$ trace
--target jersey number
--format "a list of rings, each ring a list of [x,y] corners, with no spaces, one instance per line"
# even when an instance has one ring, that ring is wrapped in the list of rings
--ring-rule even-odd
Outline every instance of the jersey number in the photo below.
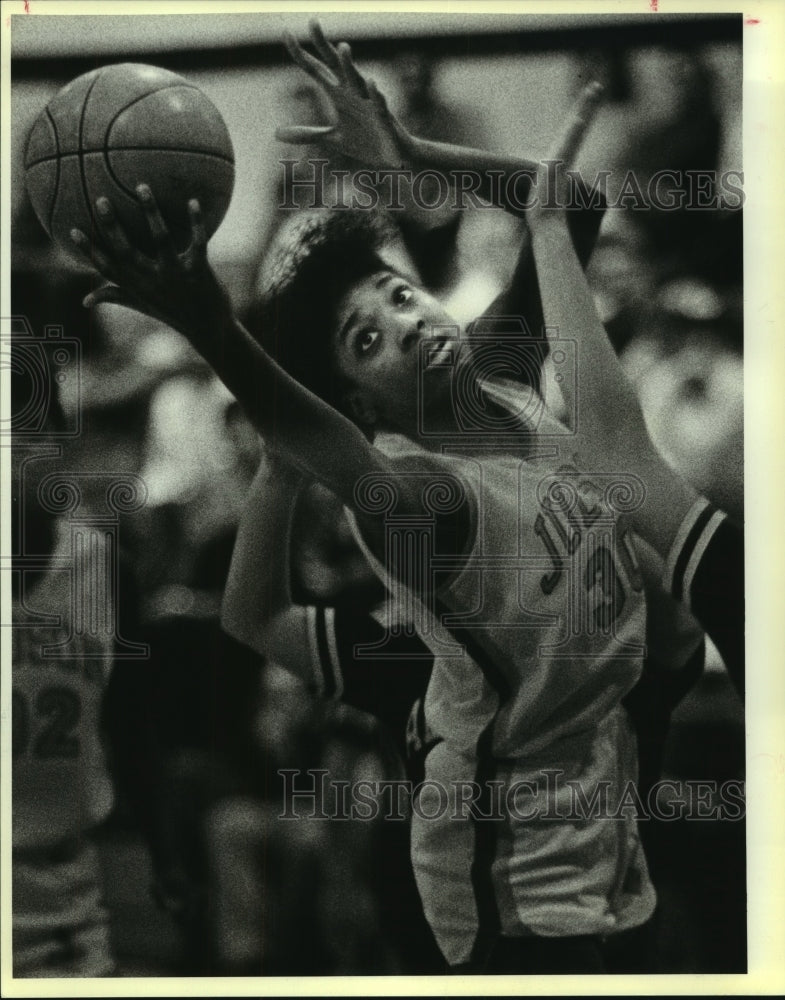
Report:
[[[596,598],[592,613],[595,626],[606,631],[623,609],[626,595],[611,551],[606,545],[598,545],[588,558],[584,580],[585,591]],[[553,592],[563,574],[563,560],[556,542],[551,536],[544,518],[540,513],[535,520],[534,530],[543,543],[553,563],[553,571],[543,575],[540,582],[541,590],[547,595]],[[557,526],[558,536],[564,543],[570,556],[574,553],[581,540],[580,534],[567,535],[555,516],[551,515],[551,521]]]
[[[71,758],[78,756],[80,748],[79,738],[74,732],[81,718],[81,703],[78,695],[69,687],[54,686],[41,689],[34,701],[34,719],[29,699],[19,691],[12,691],[12,748],[14,757],[26,752],[32,743],[32,752],[38,759]],[[35,734],[31,731],[37,722]]]
[[[585,585],[588,592],[599,596],[593,610],[594,623],[599,629],[607,630],[621,611],[625,602],[624,590],[616,568],[612,553],[606,546],[600,545],[592,552],[586,568]]]

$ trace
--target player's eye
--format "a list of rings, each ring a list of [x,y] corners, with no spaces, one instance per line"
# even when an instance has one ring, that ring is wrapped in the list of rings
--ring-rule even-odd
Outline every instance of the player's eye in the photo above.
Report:
[[[365,354],[373,347],[380,335],[378,331],[374,330],[364,330],[359,333],[355,340],[355,349],[358,354]]]
[[[411,288],[405,284],[401,284],[394,289],[393,294],[393,302],[398,305],[404,304],[412,298],[413,292]]]

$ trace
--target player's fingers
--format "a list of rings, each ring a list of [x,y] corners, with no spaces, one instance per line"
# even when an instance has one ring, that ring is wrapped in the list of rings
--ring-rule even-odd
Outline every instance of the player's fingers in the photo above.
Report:
[[[342,74],[342,68],[338,52],[325,36],[320,23],[317,19],[312,19],[309,23],[310,33],[312,42],[318,53],[325,63],[336,76],[340,78]]]
[[[307,144],[318,141],[323,138],[332,135],[335,131],[335,126],[290,126],[288,127],[280,127],[275,130],[275,136],[277,140],[288,143],[297,144]]]
[[[549,159],[571,163],[576,156],[586,132],[590,125],[595,115],[603,93],[603,88],[597,81],[586,86],[582,92],[558,141],[554,146]]]
[[[362,97],[368,97],[368,86],[366,81],[357,69],[353,61],[350,45],[345,42],[341,42],[338,47],[338,54],[344,77],[346,81],[355,87]]]
[[[293,61],[310,76],[319,83],[329,89],[335,89],[340,82],[336,77],[325,65],[302,48],[293,35],[287,32],[284,37],[287,49]]]
[[[71,242],[85,260],[94,267],[98,272],[106,277],[112,277],[114,272],[112,264],[107,255],[96,245],[94,241],[89,239],[84,232],[77,228],[73,228],[70,232]]]
[[[141,183],[136,186],[136,194],[145,215],[149,229],[159,260],[173,260],[176,255],[166,224],[161,214],[151,189],[147,184]]]
[[[387,119],[392,119],[392,115],[390,111],[385,97],[378,88],[374,80],[368,80],[367,85],[368,95],[371,100],[379,112],[383,114]]]
[[[206,254],[207,240],[207,234],[200,205],[198,199],[191,199],[188,203],[188,208],[191,230],[191,244],[189,248],[189,253],[194,263],[204,260]]]
[[[104,239],[111,249],[113,255],[117,260],[130,261],[141,271],[149,272],[152,268],[152,263],[144,254],[131,245],[124,228],[117,218],[114,207],[109,199],[104,196],[96,200],[96,210]]]
[[[111,201],[106,197],[101,197],[96,200],[95,206],[101,228],[106,241],[118,259],[126,259],[132,255],[132,250],[124,229],[117,218]]]

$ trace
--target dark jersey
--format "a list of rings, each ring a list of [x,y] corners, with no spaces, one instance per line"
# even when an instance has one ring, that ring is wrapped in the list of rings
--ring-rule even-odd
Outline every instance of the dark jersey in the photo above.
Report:
[[[738,690],[743,693],[745,672],[744,655],[744,558],[742,531],[707,500],[701,496],[695,503],[685,518],[672,544],[666,563],[664,585],[668,592],[687,605],[715,644]]]

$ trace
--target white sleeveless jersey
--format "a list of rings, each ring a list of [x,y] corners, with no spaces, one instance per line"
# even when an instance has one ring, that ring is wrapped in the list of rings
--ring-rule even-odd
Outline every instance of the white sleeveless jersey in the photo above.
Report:
[[[425,700],[426,724],[437,742],[426,759],[426,779],[414,804],[412,858],[425,910],[447,962],[457,965],[479,955],[484,939],[496,933],[559,936],[608,933],[643,923],[653,912],[655,898],[638,838],[634,809],[625,798],[638,775],[635,739],[619,699],[636,683],[642,668],[646,612],[642,583],[630,537],[606,501],[606,483],[592,481],[569,464],[556,471],[550,464],[495,454],[442,455],[436,461],[474,495],[477,509],[476,534],[460,569],[449,578],[449,561],[434,560],[435,597],[421,600],[387,573],[366,547],[352,518],[357,537],[371,563],[396,597],[402,621],[412,619],[436,658]],[[375,444],[388,455],[401,457],[426,454],[404,438],[385,434]]]
[[[26,608],[15,607],[12,646],[13,799],[12,804],[14,851],[53,848],[75,838],[107,817],[114,798],[101,735],[100,716],[102,699],[111,666],[112,636],[91,629],[89,621],[80,620],[73,590],[73,574],[69,566],[71,545],[67,526],[62,526],[50,569],[26,600]],[[32,616],[48,616],[52,624],[26,625]]]

